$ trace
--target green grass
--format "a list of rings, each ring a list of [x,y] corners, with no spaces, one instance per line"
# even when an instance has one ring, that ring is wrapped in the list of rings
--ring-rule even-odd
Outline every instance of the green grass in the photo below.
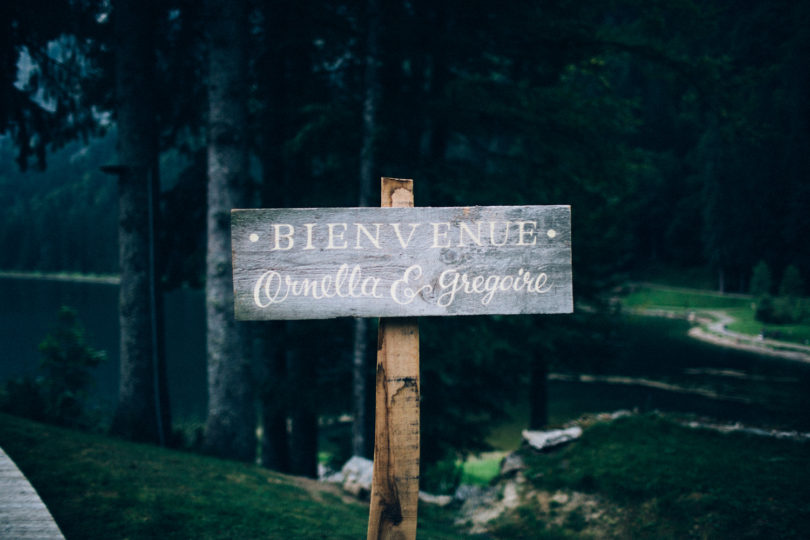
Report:
[[[314,482],[270,472],[262,468],[51,427],[0,414],[0,445],[17,463],[38,490],[68,539],[137,538],[364,538],[368,505],[344,500],[338,493]],[[586,429],[582,438],[554,454],[523,453],[528,466],[525,475],[534,490],[591,493],[606,501],[605,519],[613,520],[610,530],[625,538],[810,538],[810,443],[805,443],[687,428],[658,415],[625,417],[610,423],[598,423]],[[581,538],[593,533],[585,512],[572,510],[561,524],[552,524],[533,495],[500,523],[488,538]],[[452,527],[453,512],[433,506],[421,506],[419,539],[448,539],[465,537]],[[468,473],[486,475],[499,456],[486,456]]]
[[[343,500],[339,494],[312,481],[278,474],[256,466],[125,442],[119,440],[47,426],[0,414],[0,445],[13,459],[34,485],[68,539],[157,538],[165,539],[342,538],[363,538],[367,532],[368,505]],[[427,507],[420,510],[419,534],[426,538],[453,539],[462,536],[452,528],[452,519],[437,509]]]
[[[667,287],[647,286],[639,286],[622,299],[623,305],[633,308],[659,309],[681,309],[685,310],[706,309],[725,309],[750,307],[752,299],[737,295],[731,296],[713,292],[693,289],[680,289]]]
[[[802,344],[810,344],[810,325],[798,323],[796,324],[766,324],[756,320],[754,317],[754,309],[748,308],[728,311],[729,315],[735,318],[735,322],[729,324],[727,328],[732,331],[750,335],[758,335],[764,330],[771,336],[778,336],[779,340]]]
[[[483,485],[487,485],[498,475],[500,468],[500,464],[506,452],[492,452],[477,456],[469,457],[462,465],[461,484]]]
[[[653,285],[644,285],[636,287],[621,299],[622,305],[627,308],[649,310],[662,310],[676,312],[722,310],[735,319],[727,328],[732,331],[757,337],[763,330],[772,335],[778,335],[780,340],[803,344],[810,344],[810,324],[766,324],[754,319],[755,309],[753,297],[745,295],[726,295],[714,292],[694,289],[684,289]]]
[[[598,494],[620,508],[619,527],[626,538],[810,538],[810,444],[739,434],[727,434],[685,427],[658,416],[644,415],[623,418],[610,423],[597,424],[587,430],[579,441],[554,454],[526,453],[528,467],[526,474],[536,489],[577,491]],[[505,538],[502,533],[530,538],[548,537],[541,521],[538,526],[538,513],[523,509],[502,523],[498,538]]]

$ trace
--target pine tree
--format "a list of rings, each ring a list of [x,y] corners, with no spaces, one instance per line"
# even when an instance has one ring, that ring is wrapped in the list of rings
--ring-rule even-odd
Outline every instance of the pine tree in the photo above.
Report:
[[[243,0],[208,0],[206,4],[209,54],[208,89],[208,168],[206,290],[208,385],[209,401],[204,446],[207,451],[218,456],[250,461],[254,458],[256,447],[255,431],[256,425],[253,380],[250,361],[244,341],[244,329],[234,320],[230,232],[230,210],[245,206],[249,172],[247,94],[247,46],[248,20],[247,3]]]

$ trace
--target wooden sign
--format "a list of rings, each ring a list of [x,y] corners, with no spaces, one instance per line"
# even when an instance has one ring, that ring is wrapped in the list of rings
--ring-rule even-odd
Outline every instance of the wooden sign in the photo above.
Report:
[[[571,262],[570,206],[548,206],[274,209],[232,210],[232,236],[236,318],[243,320],[295,319],[318,319],[340,317],[399,317],[497,314],[570,313],[573,309]]]

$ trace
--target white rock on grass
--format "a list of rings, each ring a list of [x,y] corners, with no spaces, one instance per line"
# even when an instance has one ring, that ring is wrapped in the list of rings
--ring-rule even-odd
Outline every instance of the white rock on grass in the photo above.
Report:
[[[543,431],[535,431],[523,430],[522,435],[523,439],[532,447],[543,452],[568,443],[582,436],[582,428],[578,426],[574,426],[566,429],[562,429]]]
[[[359,456],[354,456],[344,465],[340,472],[344,475],[343,488],[344,490],[354,495],[362,498],[370,494],[373,475],[373,461]]]

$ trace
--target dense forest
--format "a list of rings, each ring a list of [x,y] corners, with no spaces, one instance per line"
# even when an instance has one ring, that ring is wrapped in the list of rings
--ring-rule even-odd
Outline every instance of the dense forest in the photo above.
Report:
[[[754,264],[764,259],[777,276],[791,263],[808,276],[810,255],[801,247],[808,225],[808,70],[804,59],[810,45],[807,8],[800,3],[657,2],[653,4],[628,1],[607,3],[523,2],[496,8],[486,2],[394,3],[378,13],[380,68],[375,142],[376,175],[417,178],[418,205],[542,203],[572,203],[582,272],[593,266],[602,277],[656,260],[683,266],[706,265],[725,275],[728,290],[746,290]],[[98,168],[115,161],[109,137],[95,140],[115,127],[101,110],[113,110],[108,78],[109,46],[77,44],[72,33],[88,32],[81,17],[94,17],[97,27],[84,40],[111,40],[106,4],[64,2],[72,17],[48,22],[33,7],[10,3],[26,24],[10,24],[6,72],[2,184],[4,250],[0,268],[114,273],[108,186]],[[249,140],[255,166],[250,170],[251,205],[352,206],[358,203],[364,97],[364,10],[341,2],[255,4],[252,8],[249,50]],[[158,43],[156,53],[161,129],[163,230],[172,230],[162,241],[169,260],[164,278],[197,286],[203,281],[201,259],[203,240],[200,211],[204,181],[204,19],[193,3],[167,3],[153,14]],[[49,203],[62,207],[58,228]],[[80,135],[84,142],[56,151]]]
[[[748,291],[753,269],[763,260],[776,279],[791,265],[810,277],[810,180],[810,3],[781,0],[771,2],[714,0],[510,2],[401,0],[396,2],[188,1],[149,2],[74,0],[44,3],[13,0],[2,7],[0,138],[0,269],[118,273],[129,284],[126,226],[138,233],[132,203],[154,222],[154,268],[160,288],[206,287],[209,301],[209,394],[208,451],[251,460],[252,413],[245,416],[248,430],[234,425],[234,410],[250,410],[259,398],[265,430],[265,464],[311,475],[315,455],[287,451],[285,418],[292,418],[291,444],[307,445],[317,428],[318,392],[291,392],[316,364],[338,355],[341,363],[359,365],[360,379],[369,378],[364,346],[370,332],[361,324],[352,331],[346,322],[271,325],[273,339],[260,339],[254,328],[235,330],[219,308],[229,286],[223,273],[222,212],[231,207],[377,206],[375,181],[382,176],[414,179],[417,206],[536,204],[572,205],[574,290],[577,303],[597,306],[612,286],[652,265],[710,269],[720,291]],[[515,383],[543,376],[550,361],[584,362],[607,329],[589,313],[551,320],[482,318],[432,321],[424,328],[424,456],[431,463],[448,451],[481,447],[487,420],[501,409]],[[247,361],[217,372],[248,341],[264,352],[262,384],[254,386]],[[130,186],[144,187],[139,199],[121,199]],[[132,426],[121,429],[135,438],[156,439]],[[329,337],[314,343],[304,338],[316,331]]]

